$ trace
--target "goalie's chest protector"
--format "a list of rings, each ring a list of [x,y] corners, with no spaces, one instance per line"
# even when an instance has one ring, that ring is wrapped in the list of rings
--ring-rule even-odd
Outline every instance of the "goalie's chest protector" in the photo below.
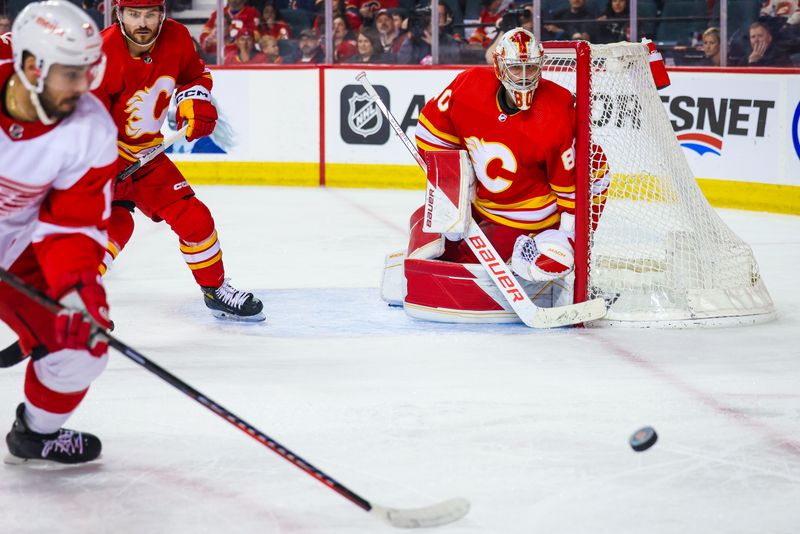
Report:
[[[463,147],[469,151],[478,180],[477,207],[505,209],[515,205],[537,210],[555,202],[550,183],[568,187],[575,186],[571,167],[566,169],[561,157],[565,150],[570,150],[574,139],[574,109],[572,95],[555,83],[542,79],[536,91],[530,110],[509,113],[499,104],[505,90],[490,69],[478,68],[466,71],[450,85],[450,103],[443,107],[440,99],[432,101],[425,113],[432,124],[440,124],[447,129],[447,121],[455,131],[449,133],[458,137]]]
[[[129,53],[124,36],[117,23],[103,30],[103,47],[107,57],[108,66],[99,95],[110,99],[110,112],[118,129],[120,149],[135,153],[160,143],[162,139],[161,128],[166,117],[170,101],[175,89],[204,74],[205,66],[198,57],[187,31],[182,25],[170,19],[166,19],[154,46],[148,53],[136,58]]]

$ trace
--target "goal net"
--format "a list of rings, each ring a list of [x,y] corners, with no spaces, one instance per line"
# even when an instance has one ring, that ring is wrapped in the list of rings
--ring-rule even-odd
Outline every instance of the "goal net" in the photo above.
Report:
[[[605,325],[654,326],[720,326],[761,322],[774,318],[774,308],[750,247],[728,228],[703,196],[679,145],[650,73],[649,58],[645,45],[637,43],[593,45],[583,42],[547,42],[543,76],[571,90],[576,96],[578,131],[576,142],[576,162],[577,168],[575,301],[603,297],[610,305]]]

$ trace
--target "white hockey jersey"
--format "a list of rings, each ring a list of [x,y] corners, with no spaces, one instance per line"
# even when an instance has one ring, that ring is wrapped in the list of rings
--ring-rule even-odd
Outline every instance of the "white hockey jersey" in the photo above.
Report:
[[[71,115],[51,126],[36,122],[21,122],[13,120],[0,104],[0,265],[7,270],[29,245],[42,246],[37,252],[45,277],[49,279],[63,271],[91,269],[91,263],[101,256],[107,243],[106,226],[110,212],[111,188],[117,160],[116,127],[102,103],[90,93],[80,98],[75,111]],[[0,90],[14,72],[9,33],[0,37]]]

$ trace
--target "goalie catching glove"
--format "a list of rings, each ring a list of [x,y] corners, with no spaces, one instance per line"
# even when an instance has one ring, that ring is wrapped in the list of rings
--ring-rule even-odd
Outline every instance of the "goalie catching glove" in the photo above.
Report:
[[[543,282],[548,281],[566,276],[574,270],[574,215],[562,212],[559,230],[546,230],[533,237],[524,235],[517,238],[512,255],[511,266],[514,273],[527,280],[537,282]]]
[[[106,330],[110,329],[114,326],[108,315],[108,306],[104,289],[100,282],[100,276],[96,273],[71,273],[63,276],[59,288],[51,292],[52,296],[58,299],[63,308],[57,313],[55,321],[55,335],[56,341],[71,349],[87,349],[94,356],[100,357],[106,352],[108,345],[108,340],[102,333],[97,331],[97,327]]]
[[[188,123],[186,138],[189,142],[210,135],[214,131],[218,115],[215,107],[211,100],[210,91],[202,86],[196,85],[179,91],[176,96],[177,109],[176,116],[177,129],[181,129],[185,119]]]

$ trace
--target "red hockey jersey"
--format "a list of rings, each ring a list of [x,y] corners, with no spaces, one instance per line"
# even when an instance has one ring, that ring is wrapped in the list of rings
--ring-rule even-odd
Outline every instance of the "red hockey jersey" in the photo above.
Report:
[[[560,212],[574,213],[575,183],[575,160],[574,153],[575,121],[574,100],[571,92],[543,78],[536,90],[531,108],[525,111],[509,112],[499,99],[504,97],[504,89],[492,71],[484,67],[465,70],[437,97],[428,102],[420,113],[416,133],[417,145],[422,153],[427,150],[468,149],[478,181],[477,197],[473,205],[483,217],[506,226],[535,231],[558,224]]]
[[[166,116],[171,97],[176,89],[199,85],[210,91],[212,84],[211,74],[196,52],[188,30],[181,24],[171,19],[166,19],[155,44],[148,54],[135,58],[129,52],[123,35],[117,23],[103,30],[103,49],[107,56],[106,74],[101,85],[94,93],[105,103],[117,125],[119,152],[122,157],[135,162],[136,154],[162,142],[161,128]]]
[[[107,245],[106,225],[110,215],[111,185],[116,163],[115,129],[110,117],[99,101],[89,93],[80,98],[73,114],[50,126],[37,122],[17,122],[0,107],[0,237],[0,267],[9,268],[32,243],[43,273],[50,287],[55,287],[65,272],[95,272]],[[0,35],[0,89],[14,73],[11,46],[12,34]]]

